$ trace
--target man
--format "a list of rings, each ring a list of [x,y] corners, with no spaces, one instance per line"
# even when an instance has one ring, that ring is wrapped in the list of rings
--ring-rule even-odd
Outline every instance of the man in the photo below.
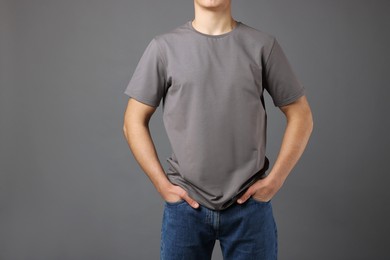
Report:
[[[253,28],[231,17],[231,0],[194,0],[195,18],[164,34],[160,34],[152,39],[144,52],[125,91],[130,98],[125,113],[123,131],[133,155],[164,200],[164,209],[161,232],[161,259],[175,260],[180,259],[210,260],[216,238],[220,241],[224,259],[277,259],[277,228],[272,212],[271,199],[281,187],[304,151],[313,127],[312,115],[305,93],[305,89],[295,75],[275,36]],[[269,174],[265,174],[269,161],[265,155],[266,137],[266,113],[262,90],[267,90],[275,104],[287,118],[287,124],[279,154]],[[148,126],[149,120],[159,105],[163,99],[163,120],[173,151],[167,160],[171,166],[166,173],[159,160]]]

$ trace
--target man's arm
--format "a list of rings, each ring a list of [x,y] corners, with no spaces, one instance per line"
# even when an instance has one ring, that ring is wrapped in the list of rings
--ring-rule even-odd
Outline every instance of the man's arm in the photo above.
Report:
[[[157,108],[152,106],[147,105],[132,98],[129,98],[124,117],[123,133],[134,156],[134,157],[142,169],[147,175],[164,200],[171,202],[178,201],[181,197],[188,202],[192,207],[196,208],[200,205],[191,198],[190,198],[185,190],[178,185],[174,185],[169,181],[159,160],[149,129],[149,122],[151,117]]]
[[[287,123],[280,150],[277,158],[272,169],[266,178],[259,180],[249,187],[247,191],[238,199],[238,203],[243,203],[251,196],[261,201],[269,201],[281,187],[289,174],[303,153],[313,129],[313,120],[311,110],[305,95],[294,102],[285,106],[279,107],[286,117]]]

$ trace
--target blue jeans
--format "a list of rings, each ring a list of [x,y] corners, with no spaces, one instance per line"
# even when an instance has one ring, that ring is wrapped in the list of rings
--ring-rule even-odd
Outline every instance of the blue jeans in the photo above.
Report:
[[[243,204],[235,203],[226,209],[218,211],[210,209],[201,205],[196,209],[192,208],[186,201],[182,200],[175,202],[164,202],[164,208],[161,231],[161,237],[160,260],[210,260],[216,239],[219,240],[224,260],[273,260],[277,259],[277,229],[273,214],[271,201],[263,202],[251,197]]]

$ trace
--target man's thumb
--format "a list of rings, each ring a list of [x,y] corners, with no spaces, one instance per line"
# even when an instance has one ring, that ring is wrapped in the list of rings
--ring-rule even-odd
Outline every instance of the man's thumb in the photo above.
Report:
[[[196,201],[191,198],[186,194],[184,197],[184,198],[190,206],[194,208],[198,208],[199,206],[199,205]]]
[[[248,191],[244,193],[237,201],[240,205],[241,204],[245,202],[251,195],[251,193],[250,195]]]

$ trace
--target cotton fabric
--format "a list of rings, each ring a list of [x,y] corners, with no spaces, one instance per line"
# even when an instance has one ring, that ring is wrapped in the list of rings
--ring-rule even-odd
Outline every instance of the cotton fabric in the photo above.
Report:
[[[225,209],[256,180],[265,177],[268,166],[268,159],[266,155],[266,138],[267,116],[264,99],[264,89],[268,92],[275,106],[283,106],[291,103],[305,94],[305,88],[299,80],[275,36],[269,33],[254,28],[239,21],[231,31],[218,35],[204,34],[193,27],[190,20],[167,32],[155,36],[148,44],[124,92],[128,96],[153,107],[159,107],[162,100],[163,121],[172,149],[172,154],[166,159],[170,166],[166,171],[168,179],[174,184],[181,186],[188,194],[202,205],[215,210]]]

